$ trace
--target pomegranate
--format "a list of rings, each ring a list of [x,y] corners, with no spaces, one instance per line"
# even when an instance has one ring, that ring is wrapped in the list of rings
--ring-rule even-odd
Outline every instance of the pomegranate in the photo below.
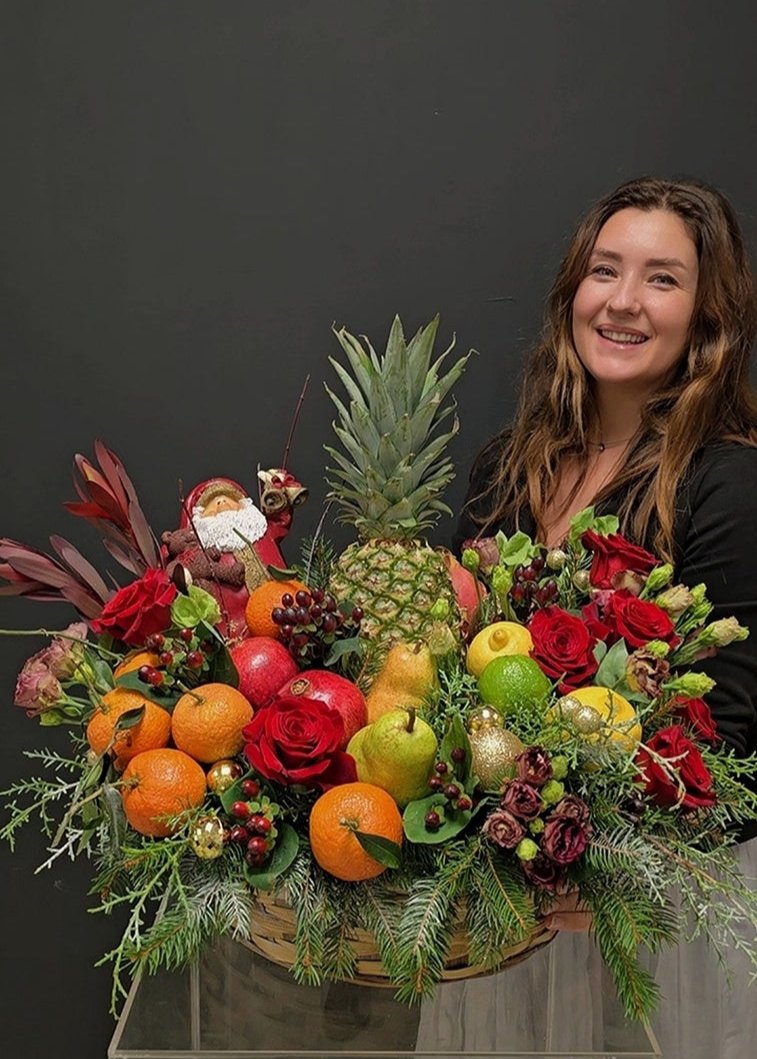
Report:
[[[345,733],[341,749],[346,749],[347,744],[354,734],[368,723],[366,701],[360,689],[351,681],[327,670],[312,669],[300,672],[278,689],[278,694],[301,695],[321,700],[341,714],[344,722]]]
[[[449,552],[445,552],[444,557],[456,597],[466,626],[470,623],[480,602],[487,594],[487,588],[476,579],[472,573],[468,570]]]
[[[239,689],[255,709],[268,705],[283,683],[291,679],[298,671],[297,665],[287,649],[276,639],[263,636],[254,636],[239,643],[230,649],[230,655],[239,673]]]

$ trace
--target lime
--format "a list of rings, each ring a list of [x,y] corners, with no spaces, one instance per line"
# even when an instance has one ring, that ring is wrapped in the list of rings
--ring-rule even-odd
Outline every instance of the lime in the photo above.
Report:
[[[526,655],[505,655],[494,658],[486,665],[478,680],[478,688],[483,701],[495,707],[506,714],[519,707],[537,707],[542,705],[551,691],[551,684],[536,662]]]

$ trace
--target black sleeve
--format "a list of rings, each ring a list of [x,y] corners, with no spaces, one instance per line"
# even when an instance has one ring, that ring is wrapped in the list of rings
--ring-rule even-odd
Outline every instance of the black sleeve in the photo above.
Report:
[[[722,648],[715,657],[697,664],[695,668],[703,670],[716,681],[716,687],[706,696],[721,736],[740,756],[757,749],[757,550],[754,543],[757,526],[757,448],[728,445],[707,450],[692,478],[685,531],[680,542],[681,558],[676,580],[690,587],[700,582],[706,583],[708,597],[715,607],[709,621],[731,616],[750,629],[749,639]]]
[[[491,490],[495,483],[495,474],[506,435],[499,434],[488,442],[475,458],[470,472],[468,488],[451,544],[452,553],[459,558],[463,542],[467,539],[479,536],[492,536],[498,527],[484,527],[478,519],[486,517],[492,507],[492,499]]]

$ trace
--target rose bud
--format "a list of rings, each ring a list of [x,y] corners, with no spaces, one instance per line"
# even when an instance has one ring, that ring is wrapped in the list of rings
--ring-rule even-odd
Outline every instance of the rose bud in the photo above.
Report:
[[[569,816],[559,815],[554,815],[546,822],[541,841],[541,849],[550,859],[561,865],[567,865],[578,859],[585,850],[587,842],[587,828],[577,820]]]
[[[480,537],[482,538],[469,539],[463,542],[463,565],[466,565],[465,558],[465,552],[472,551],[476,553],[478,560],[477,568],[485,574],[491,571],[500,562],[499,549],[496,539],[492,537]],[[471,566],[465,567],[472,570]]]
[[[482,827],[482,833],[492,842],[504,849],[514,849],[525,835],[525,831],[522,825],[511,813],[506,810],[499,809],[491,813],[486,819]]]
[[[508,784],[501,802],[501,808],[508,810],[521,821],[530,821],[540,814],[543,804],[538,790],[529,784],[519,780],[514,780]]]
[[[556,892],[563,889],[565,881],[565,869],[554,861],[540,853],[531,862],[522,862],[521,867],[528,881],[534,886],[549,892]]]
[[[525,749],[516,759],[517,779],[531,784],[537,787],[541,787],[553,777],[553,771],[550,756],[543,748],[532,746]]]

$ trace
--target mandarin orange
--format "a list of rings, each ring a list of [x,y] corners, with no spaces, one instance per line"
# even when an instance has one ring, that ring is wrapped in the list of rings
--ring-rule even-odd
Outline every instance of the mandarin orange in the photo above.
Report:
[[[127,655],[119,665],[114,669],[114,676],[119,677],[138,669],[143,665],[147,665],[155,667],[160,667],[160,658],[156,653],[142,650],[138,650]]]
[[[386,791],[372,784],[361,782],[354,782],[333,787],[318,798],[312,807],[309,824],[310,845],[316,861],[324,871],[347,882],[360,881],[376,877],[385,870],[385,866],[365,851],[354,833],[355,830],[383,837],[401,845],[403,837],[402,819],[396,802]]]
[[[142,834],[157,837],[164,837],[176,830],[167,823],[167,819],[199,806],[205,797],[206,781],[205,773],[199,764],[180,750],[168,748],[143,751],[131,760],[123,774],[121,794],[126,817],[132,828]]]
[[[118,687],[103,696],[97,708],[88,723],[86,731],[86,738],[92,750],[97,754],[103,754],[110,746],[117,768],[123,768],[130,759],[143,751],[164,747],[169,743],[171,729],[171,716],[167,711],[137,691]],[[123,714],[144,707],[144,714],[138,723],[114,734],[116,723]]]
[[[174,744],[197,761],[210,764],[222,759],[232,758],[242,750],[245,741],[241,730],[252,719],[253,709],[249,702],[237,689],[223,683],[208,683],[187,692],[178,700],[173,711],[171,727]]]
[[[282,581],[276,580],[269,580],[260,585],[252,591],[247,602],[245,614],[247,625],[251,633],[256,636],[260,635],[279,638],[279,626],[272,621],[271,614],[274,608],[282,606],[282,596],[288,593],[294,596],[298,590],[306,590],[306,586],[298,580],[291,579]]]

